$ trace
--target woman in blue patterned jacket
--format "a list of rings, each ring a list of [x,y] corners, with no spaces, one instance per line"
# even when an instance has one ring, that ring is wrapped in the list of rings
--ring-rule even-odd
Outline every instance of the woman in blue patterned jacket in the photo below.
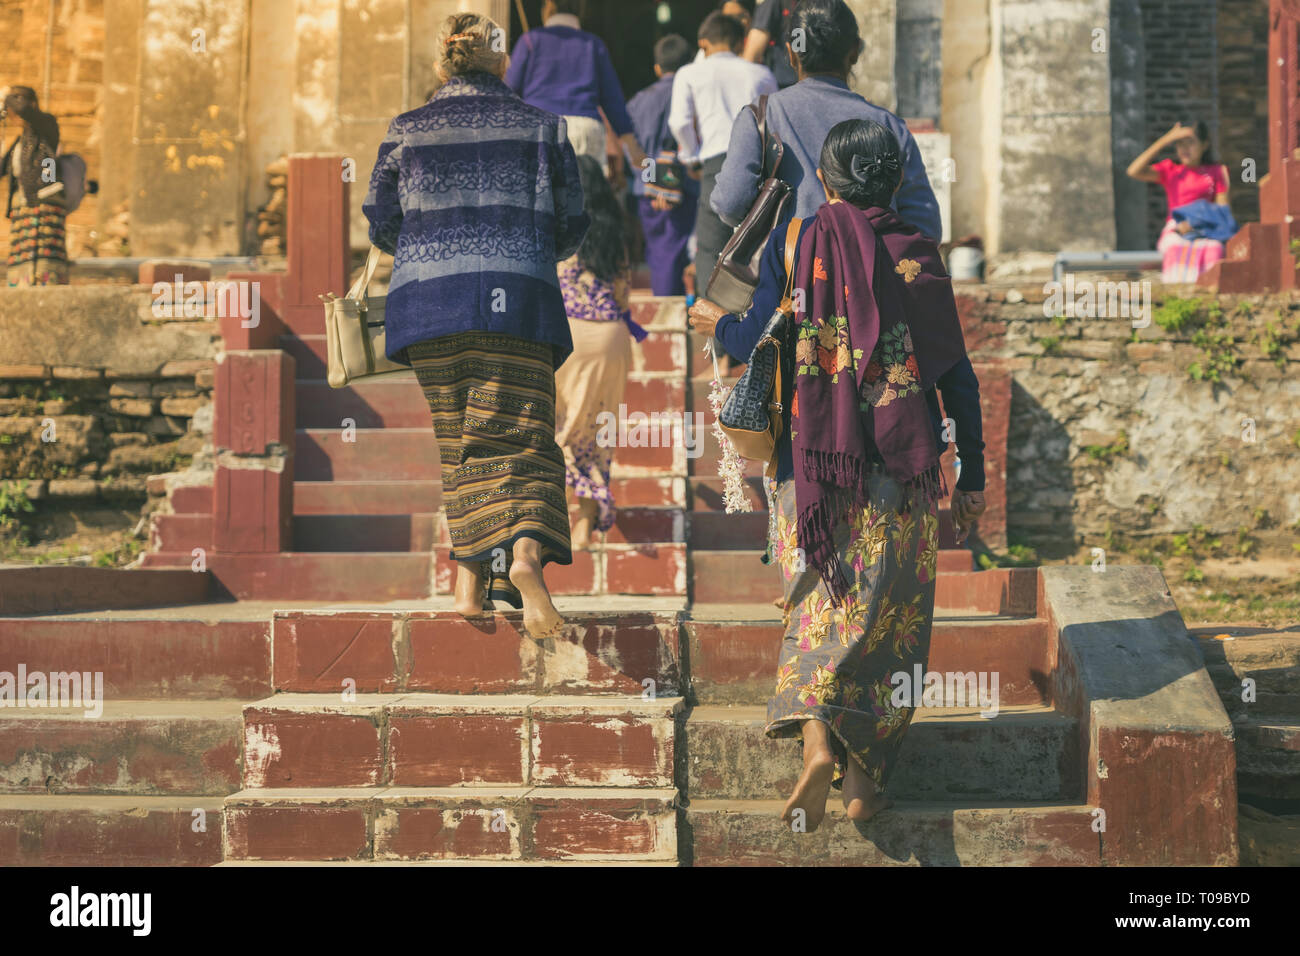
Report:
[[[571,564],[572,552],[565,493],[565,461],[555,438],[555,371],[574,349],[555,266],[578,250],[588,225],[577,164],[562,118],[526,104],[502,82],[508,63],[503,31],[489,18],[467,12],[448,18],[437,40],[443,84],[426,105],[395,117],[381,146],[364,205],[373,244],[396,257],[385,313],[388,356],[413,366],[430,406],[440,452],[444,506],[457,568],[455,607],[464,616],[480,615],[493,598],[524,609],[524,626],[534,638],[552,635],[562,624],[544,583],[546,563]]]

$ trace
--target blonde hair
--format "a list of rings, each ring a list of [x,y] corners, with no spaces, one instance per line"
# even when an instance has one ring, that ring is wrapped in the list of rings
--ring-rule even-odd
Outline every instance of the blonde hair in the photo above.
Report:
[[[489,17],[473,13],[461,13],[448,17],[437,36],[439,63],[445,76],[450,77],[477,71],[499,74],[507,56],[505,32]]]

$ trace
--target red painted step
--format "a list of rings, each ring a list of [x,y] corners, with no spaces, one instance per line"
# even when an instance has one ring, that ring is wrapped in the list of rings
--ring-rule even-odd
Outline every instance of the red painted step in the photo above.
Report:
[[[355,432],[355,440],[345,441],[343,429],[298,429],[296,433],[295,481],[360,481],[365,480],[430,481],[439,480],[439,460],[433,429],[429,428],[390,428],[375,430],[362,429]]]
[[[244,790],[225,799],[225,848],[227,860],[547,860],[553,861],[674,860],[677,855],[675,793],[672,789],[406,788],[374,788],[360,789]]]
[[[0,619],[0,670],[15,673],[20,662],[30,672],[63,672],[71,668],[104,674],[104,695],[109,699],[257,699],[271,693],[271,638],[269,618],[254,620],[222,619],[214,612],[210,619],[142,610],[133,612],[67,614]]]
[[[188,796],[151,797],[147,796],[47,795],[0,796],[0,866],[209,866],[222,861],[223,809],[221,798]]]
[[[644,701],[639,697],[562,697],[410,694],[402,695],[362,695],[343,704],[335,694],[285,694],[251,705],[244,710],[244,786],[248,788],[397,786],[404,787],[498,786],[673,787],[674,721],[683,704],[679,697]]]
[[[296,481],[294,485],[294,516],[321,515],[406,515],[435,513],[443,506],[440,480],[393,481],[378,479],[357,481]]]
[[[358,515],[335,514],[331,515],[295,515],[293,529],[295,550],[302,552],[430,552],[434,549],[441,520],[436,514]]]
[[[499,614],[474,623],[448,612],[281,611],[274,616],[275,686],[278,691],[305,693],[337,693],[347,685],[362,693],[424,692],[446,694],[641,694],[651,687],[657,697],[674,696],[681,690],[676,613],[571,614],[562,636],[540,643],[522,635],[519,613]]]
[[[1005,706],[1048,703],[1048,680],[1054,666],[1055,651],[1047,623],[1041,619],[988,616],[951,617],[939,614],[933,624],[928,670],[940,672],[998,672],[1000,700]],[[697,702],[758,704],[769,699],[774,684],[783,629],[779,620],[695,620],[686,622],[684,630],[688,644],[691,684]],[[698,607],[693,612],[696,616],[709,612]]]

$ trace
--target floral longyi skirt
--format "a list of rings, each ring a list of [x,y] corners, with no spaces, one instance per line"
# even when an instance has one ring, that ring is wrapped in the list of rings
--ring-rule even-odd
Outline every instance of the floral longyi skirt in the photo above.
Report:
[[[843,608],[835,608],[817,570],[804,566],[796,539],[795,481],[784,481],[776,489],[777,522],[774,552],[785,581],[785,632],[780,653],[776,690],[768,705],[767,736],[799,737],[803,720],[818,719],[828,724],[835,765],[832,786],[841,789],[849,757],[859,762],[881,791],[885,788],[915,707],[894,705],[892,677],[927,665],[934,605],[939,520],[937,504],[921,505],[910,511],[902,510],[903,490],[897,482],[882,475],[871,478],[871,504],[854,510],[834,529],[836,550],[850,578],[851,591]]]

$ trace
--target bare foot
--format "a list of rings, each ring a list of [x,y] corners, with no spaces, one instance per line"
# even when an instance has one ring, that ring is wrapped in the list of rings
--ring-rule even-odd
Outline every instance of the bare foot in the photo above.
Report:
[[[778,596],[777,598],[773,599],[772,604],[775,607],[784,609],[786,602],[784,596]]]
[[[849,819],[860,822],[865,822],[881,811],[894,806],[893,800],[878,790],[874,781],[854,758],[850,756],[843,785],[843,802]]]
[[[466,618],[481,617],[490,607],[490,603],[486,599],[486,584],[482,565],[458,563],[454,600],[454,611]]]
[[[540,560],[538,543],[531,539],[524,539],[516,544],[514,556],[509,572],[510,581],[519,590],[523,605],[523,623],[529,637],[539,640],[554,636],[562,629],[564,622],[554,605],[545,584]]]
[[[825,725],[816,720],[804,721],[804,770],[783,810],[781,819],[793,827],[796,823],[796,811],[802,811],[802,832],[810,833],[816,830],[824,819],[827,800],[834,768],[834,760],[827,741]],[[810,728],[821,727],[820,731]]]

